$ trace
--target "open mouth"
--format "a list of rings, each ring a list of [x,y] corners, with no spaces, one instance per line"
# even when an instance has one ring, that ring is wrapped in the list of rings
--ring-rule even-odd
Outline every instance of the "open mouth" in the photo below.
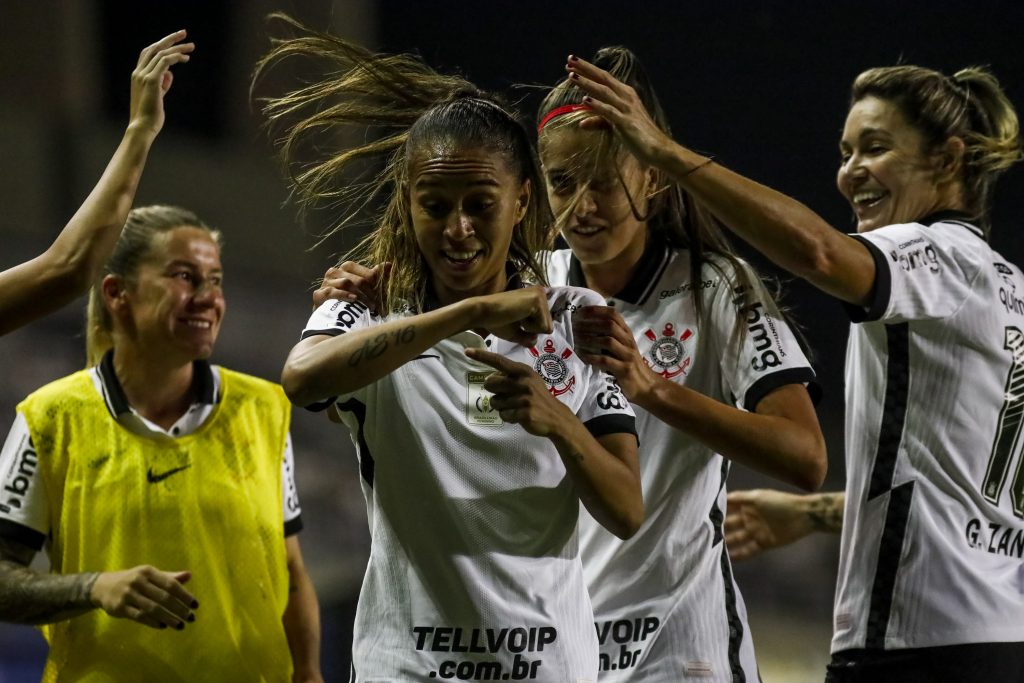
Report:
[[[466,251],[445,250],[442,252],[445,262],[458,269],[466,269],[472,266],[482,254],[482,250]]]
[[[578,224],[570,228],[570,230],[574,235],[578,235],[584,237],[588,237],[596,234],[600,232],[605,228],[601,225],[589,224]]]
[[[855,209],[862,210],[874,208],[880,204],[882,200],[888,196],[887,192],[876,190],[870,191],[860,191],[854,194],[852,198],[852,204]]]
[[[209,320],[189,319],[183,321],[187,327],[194,329],[201,330],[208,330],[212,328],[212,324]]]

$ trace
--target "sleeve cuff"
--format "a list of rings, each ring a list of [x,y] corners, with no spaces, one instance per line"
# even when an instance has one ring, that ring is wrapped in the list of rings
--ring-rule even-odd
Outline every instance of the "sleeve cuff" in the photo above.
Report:
[[[607,414],[590,419],[583,424],[592,435],[596,438],[610,434],[621,433],[628,433],[633,435],[638,438],[635,423],[635,417],[623,414]]]
[[[871,241],[860,235],[849,235],[866,246],[875,264],[875,281],[869,299],[867,308],[854,305],[847,302],[841,302],[848,316],[853,323],[876,321],[883,316],[888,306],[891,295],[891,274],[885,255],[878,246]]]
[[[298,533],[304,528],[301,515],[284,522],[284,536],[289,537]]]
[[[782,370],[758,379],[747,391],[744,397],[743,406],[748,412],[754,412],[758,403],[768,394],[782,386],[790,384],[801,384],[808,383],[807,389],[813,402],[817,404],[821,397],[821,389],[815,381],[815,374],[810,367],[799,367]]]
[[[0,519],[0,537],[8,541],[12,541],[28,547],[37,552],[41,550],[46,539],[46,535],[28,527],[6,519]]]
[[[333,328],[327,329],[308,329],[303,331],[300,336],[300,341],[313,336],[328,336],[334,337],[345,333],[345,330]]]

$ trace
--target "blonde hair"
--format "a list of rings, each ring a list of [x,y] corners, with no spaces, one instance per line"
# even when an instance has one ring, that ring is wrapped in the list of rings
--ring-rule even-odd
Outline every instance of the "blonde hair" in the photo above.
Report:
[[[605,161],[611,160],[637,220],[647,222],[649,233],[658,236],[671,246],[686,250],[690,265],[690,286],[699,323],[703,323],[706,313],[704,299],[709,294],[700,285],[705,264],[721,274],[741,296],[751,295],[761,284],[754,269],[737,257],[719,221],[702,205],[698,203],[679,185],[658,169],[654,169],[657,187],[650,200],[645,215],[641,215],[620,170],[622,161],[629,153],[610,128],[601,133],[598,143],[569,161],[584,178]],[[639,58],[627,48],[620,46],[601,47],[591,61],[621,82],[633,88],[649,114],[660,129],[671,138],[671,130],[667,115]],[[557,84],[544,99],[537,113],[538,124],[551,112],[557,108],[580,103],[585,93],[571,80],[567,78]],[[593,113],[583,110],[570,113],[551,120],[539,132],[539,145],[543,148],[547,132],[574,125]],[[575,202],[570,203],[566,213],[571,215],[575,203],[581,199],[584,187],[580,187]],[[740,339],[743,326],[738,324],[735,339]],[[728,275],[722,264],[727,264],[733,275]],[[561,214],[559,224],[569,216]]]
[[[112,329],[113,321],[104,301],[100,283],[106,275],[115,275],[130,283],[138,271],[139,266],[150,253],[157,237],[179,227],[193,227],[208,231],[218,246],[222,246],[221,234],[204,223],[195,213],[179,207],[164,205],[154,205],[132,209],[116,245],[97,282],[91,288],[87,305],[86,344],[87,365],[92,366],[99,363],[105,353],[113,347]]]
[[[988,235],[990,228],[990,213],[995,180],[1007,169],[1022,158],[1022,152],[1018,119],[1015,109],[992,74],[982,67],[965,68],[948,77],[937,71],[917,66],[902,65],[869,69],[856,78],[852,87],[851,104],[869,96],[893,102],[899,109],[908,123],[924,136],[926,150],[938,149],[953,137],[960,137],[966,145],[962,175],[967,210]]]
[[[409,158],[420,147],[435,140],[482,147],[501,155],[520,182],[529,180],[532,188],[524,217],[513,234],[509,257],[514,270],[529,281],[546,282],[542,251],[549,248],[551,217],[536,156],[524,125],[505,103],[459,76],[439,74],[415,56],[376,54],[336,36],[314,31],[283,14],[271,15],[301,35],[272,40],[272,49],[258,63],[253,80],[254,87],[264,72],[273,65],[295,56],[324,62],[309,84],[278,97],[262,99],[270,130],[281,132],[276,141],[294,193],[302,209],[325,208],[343,211],[321,242],[369,214],[370,233],[344,258],[372,264],[394,263],[383,293],[383,310],[391,312],[408,306],[421,311],[429,279],[428,269],[415,239],[409,207]],[[375,139],[350,147],[339,142],[338,132],[352,128],[364,138],[371,133]],[[310,145],[318,158],[305,164],[299,159]],[[374,171],[373,162],[383,162],[383,170]]]

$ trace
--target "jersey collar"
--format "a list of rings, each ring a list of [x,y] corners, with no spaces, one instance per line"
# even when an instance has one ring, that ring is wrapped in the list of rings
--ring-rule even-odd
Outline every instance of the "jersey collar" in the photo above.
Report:
[[[965,212],[954,210],[943,210],[929,215],[917,221],[919,223],[926,226],[930,226],[941,222],[950,222],[961,226],[967,229],[980,238],[985,239],[985,236],[982,230],[974,224],[974,218]]]
[[[131,412],[131,408],[120,382],[116,375],[113,365],[113,351],[111,348],[103,357],[98,367],[98,373],[103,387],[108,409],[115,417]],[[218,399],[216,395],[213,371],[208,361],[204,360],[195,360],[193,364],[192,393],[196,398],[193,404],[202,404],[211,405],[216,403]]]
[[[669,262],[671,254],[668,246],[662,238],[653,233],[649,233],[646,246],[631,278],[621,291],[612,297],[633,305],[641,305],[645,303],[656,286]],[[581,264],[573,254],[570,258],[568,281],[568,285],[587,288],[586,281]]]

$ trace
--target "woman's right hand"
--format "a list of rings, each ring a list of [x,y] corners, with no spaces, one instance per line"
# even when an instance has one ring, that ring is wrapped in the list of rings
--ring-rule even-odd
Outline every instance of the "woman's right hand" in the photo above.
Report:
[[[173,81],[173,75],[170,69],[175,64],[188,62],[195,47],[194,43],[180,43],[186,36],[186,30],[179,30],[142,50],[135,69],[132,74],[129,127],[137,127],[155,134],[159,133],[164,123],[165,117],[163,100]]]
[[[592,109],[597,116],[585,119],[579,124],[584,128],[597,128],[610,124],[623,142],[638,159],[647,164],[658,167],[658,154],[671,147],[673,141],[656,124],[633,87],[623,83],[606,71],[581,58],[570,54],[565,67],[571,81],[587,94],[584,103]]]
[[[199,606],[195,598],[183,586],[191,577],[190,571],[174,572],[162,571],[148,565],[144,565],[121,571],[103,572],[98,575],[91,589],[90,596],[92,603],[113,617],[130,619],[150,627],[160,629],[170,627],[182,630],[186,623],[195,621],[193,610]]]
[[[391,269],[391,263],[384,263],[370,268],[351,261],[346,261],[339,266],[329,268],[325,273],[319,288],[313,292],[314,310],[328,300],[356,301],[368,307],[375,313],[379,313],[382,307],[382,299],[387,276]]]
[[[471,323],[471,328],[484,329],[498,337],[525,346],[531,346],[536,343],[537,335],[549,333],[554,329],[545,287],[539,286],[532,286],[483,296],[475,297],[467,301],[474,303],[474,319]]]

